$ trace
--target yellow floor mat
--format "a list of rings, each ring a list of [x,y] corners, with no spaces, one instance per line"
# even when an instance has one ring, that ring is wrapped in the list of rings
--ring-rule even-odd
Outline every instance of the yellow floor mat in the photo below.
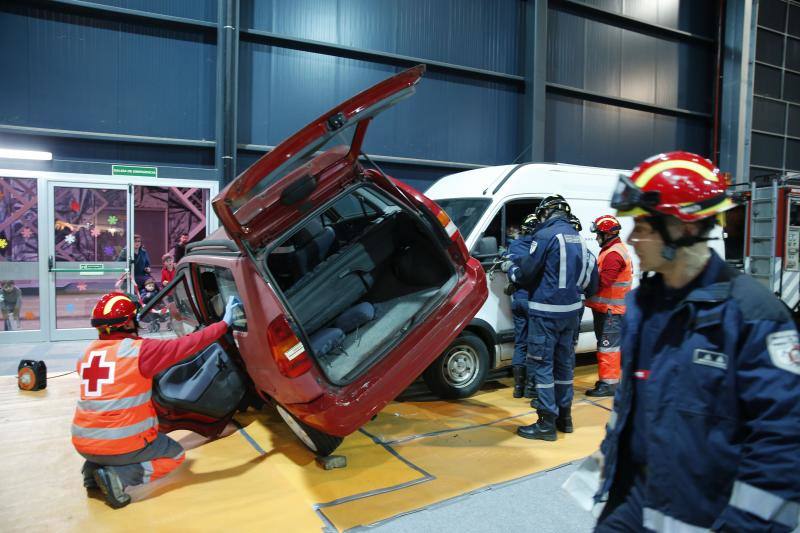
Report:
[[[576,431],[552,443],[525,440],[514,435],[517,426],[535,421],[535,414],[526,401],[511,399],[509,378],[490,381],[475,397],[460,401],[440,401],[424,398],[391,403],[361,431],[349,436],[335,453],[347,456],[348,467],[325,472],[271,409],[236,416],[242,430],[230,425],[225,437],[209,442],[187,431],[171,434],[187,448],[187,462],[170,476],[150,485],[129,489],[135,503],[121,510],[113,511],[99,499],[87,497],[81,485],[80,468],[82,461],[70,446],[69,429],[79,382],[74,374],[50,380],[47,390],[28,394],[17,390],[15,378],[0,377],[0,480],[0,530],[65,531],[89,530],[122,531],[146,528],[203,531],[232,528],[259,531],[318,531],[325,525],[340,530],[371,524],[494,484],[524,477],[584,457],[596,449],[603,435],[611,399],[587,402],[583,394],[595,381],[594,367],[582,367],[576,371],[574,416]]]

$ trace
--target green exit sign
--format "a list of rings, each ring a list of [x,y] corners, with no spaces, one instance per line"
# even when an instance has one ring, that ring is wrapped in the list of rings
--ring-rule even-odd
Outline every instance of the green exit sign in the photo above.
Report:
[[[124,165],[112,165],[112,175],[117,176],[128,176],[151,177],[157,177],[158,171],[157,167],[136,166]]]

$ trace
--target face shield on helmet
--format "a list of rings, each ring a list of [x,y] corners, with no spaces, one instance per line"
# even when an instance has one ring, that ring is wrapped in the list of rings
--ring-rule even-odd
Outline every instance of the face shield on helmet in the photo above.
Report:
[[[526,233],[532,233],[536,227],[539,223],[539,219],[535,213],[533,213],[526,216],[521,225],[522,231]]]

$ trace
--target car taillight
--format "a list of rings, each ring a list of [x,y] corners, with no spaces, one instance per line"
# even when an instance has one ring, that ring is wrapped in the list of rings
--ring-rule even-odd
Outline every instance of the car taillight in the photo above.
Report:
[[[447,234],[453,242],[458,254],[460,255],[461,260],[467,261],[469,257],[469,253],[456,225],[452,221],[445,211],[437,206],[434,207],[438,209],[438,212],[434,209],[438,221],[444,228]]]
[[[301,341],[294,333],[283,314],[271,322],[268,328],[268,338],[272,355],[282,375],[291,378],[297,377],[305,373],[312,367],[312,363]]]

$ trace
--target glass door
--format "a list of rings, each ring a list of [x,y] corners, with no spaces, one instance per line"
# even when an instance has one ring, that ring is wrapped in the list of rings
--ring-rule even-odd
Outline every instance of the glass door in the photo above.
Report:
[[[50,182],[48,191],[49,237],[48,278],[50,340],[71,340],[96,338],[96,330],[90,326],[91,313],[96,302],[103,294],[116,290],[132,293],[134,289],[130,274],[129,250],[133,247],[131,196],[128,185],[93,184],[62,182]]]

